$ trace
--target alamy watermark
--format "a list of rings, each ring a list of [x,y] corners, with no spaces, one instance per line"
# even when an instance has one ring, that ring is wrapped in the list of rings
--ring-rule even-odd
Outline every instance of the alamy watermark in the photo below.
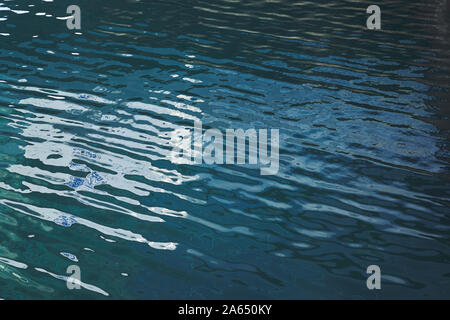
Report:
[[[71,14],[71,16],[67,18],[66,25],[69,30],[80,30],[81,28],[81,10],[79,6],[75,5],[71,5],[67,8],[66,12],[67,14]]]
[[[367,278],[366,285],[369,290],[373,290],[375,289],[380,290],[381,288],[381,270],[379,266],[377,265],[371,265],[367,267],[366,273],[371,275]]]
[[[381,28],[381,10],[379,6],[375,5],[370,5],[366,10],[366,14],[371,14],[368,18],[366,22],[366,25],[369,30],[380,30]]]
[[[66,25],[69,30],[81,30],[81,8],[77,5],[71,5],[67,7],[66,13],[72,15],[66,18]],[[377,5],[371,5],[366,9],[366,13],[371,15],[366,19],[366,25],[369,30],[381,30],[381,8]]]
[[[203,132],[203,124],[199,121],[195,121],[193,130],[185,128],[173,132],[171,138],[172,151],[170,156],[173,163],[202,164],[223,164],[254,165],[260,167],[260,175],[277,175],[279,168],[279,129],[270,129],[270,139],[268,129],[261,129],[257,130],[252,128],[244,131],[243,129],[227,129],[223,132],[215,128],[211,128]]]
[[[81,271],[78,265],[71,265],[67,268],[66,273],[70,274],[66,281],[67,288],[70,290],[74,290],[75,289],[80,290],[81,288]]]

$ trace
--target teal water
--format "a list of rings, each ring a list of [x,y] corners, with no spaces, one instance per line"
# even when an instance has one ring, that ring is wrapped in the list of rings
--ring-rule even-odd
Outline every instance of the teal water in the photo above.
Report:
[[[91,1],[2,1],[0,10],[0,299],[266,299],[341,299],[450,298],[450,176],[449,172],[450,4],[446,0],[381,2],[382,31],[366,30],[366,9],[372,1],[217,0]],[[170,133],[193,125],[192,119],[199,119],[206,128],[280,128],[280,167],[277,175],[263,177],[258,170],[249,166],[176,164],[170,161]],[[68,30],[64,18],[69,4],[78,4],[81,9],[81,30]],[[382,275],[381,290],[366,289],[366,267],[379,264]],[[65,279],[69,265],[77,265],[81,271],[82,290],[68,290]]]

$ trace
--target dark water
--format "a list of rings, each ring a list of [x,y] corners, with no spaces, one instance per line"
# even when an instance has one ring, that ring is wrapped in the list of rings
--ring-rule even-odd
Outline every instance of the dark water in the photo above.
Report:
[[[117,298],[450,298],[450,174],[449,170],[450,6],[447,0],[382,2],[382,31],[366,30],[366,11],[371,1],[210,0],[206,1],[157,0],[149,1],[1,1],[0,12],[0,299]],[[256,168],[234,165],[176,165],[170,161],[170,132],[192,127],[194,118],[213,128],[280,128],[280,168],[277,175],[263,177]],[[81,30],[68,31],[64,18],[69,4],[79,4],[82,13]],[[366,286],[366,267],[379,264],[382,274],[382,290],[369,291]],[[79,265],[83,290],[67,290],[64,276],[69,265]]]

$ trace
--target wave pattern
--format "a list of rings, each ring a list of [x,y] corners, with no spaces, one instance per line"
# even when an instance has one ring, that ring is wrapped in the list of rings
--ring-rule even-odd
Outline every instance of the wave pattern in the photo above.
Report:
[[[450,297],[450,232],[449,118],[450,60],[450,1],[436,0],[420,4],[396,0],[382,5],[382,32],[365,30],[367,1],[216,0],[80,1],[83,28],[78,32],[67,31],[64,19],[69,1],[43,1],[32,4],[13,0],[0,3],[0,298],[376,298],[365,286],[367,265],[380,264],[383,276],[382,298],[409,298]],[[174,164],[171,160],[171,133],[190,129],[196,119],[211,128],[280,128],[280,172],[274,176],[262,176],[253,168],[229,165]],[[67,266],[77,264],[82,272],[82,290],[66,290]]]

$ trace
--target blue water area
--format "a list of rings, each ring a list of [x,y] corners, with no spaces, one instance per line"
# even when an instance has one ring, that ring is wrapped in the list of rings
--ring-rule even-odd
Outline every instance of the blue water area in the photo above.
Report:
[[[381,8],[381,30],[370,30],[366,27],[368,0],[265,1],[255,0],[116,0],[45,1],[0,0],[0,299],[389,299],[450,298],[450,155],[449,151],[450,79],[450,0],[376,2]],[[191,134],[195,122],[201,122],[204,129],[279,130],[279,168],[276,174],[262,175],[258,165],[248,165],[173,161],[173,138]],[[81,29],[68,30],[68,5],[80,6]],[[381,290],[368,290],[368,266],[380,266]],[[67,283],[75,265],[81,272],[80,289],[69,290]]]

